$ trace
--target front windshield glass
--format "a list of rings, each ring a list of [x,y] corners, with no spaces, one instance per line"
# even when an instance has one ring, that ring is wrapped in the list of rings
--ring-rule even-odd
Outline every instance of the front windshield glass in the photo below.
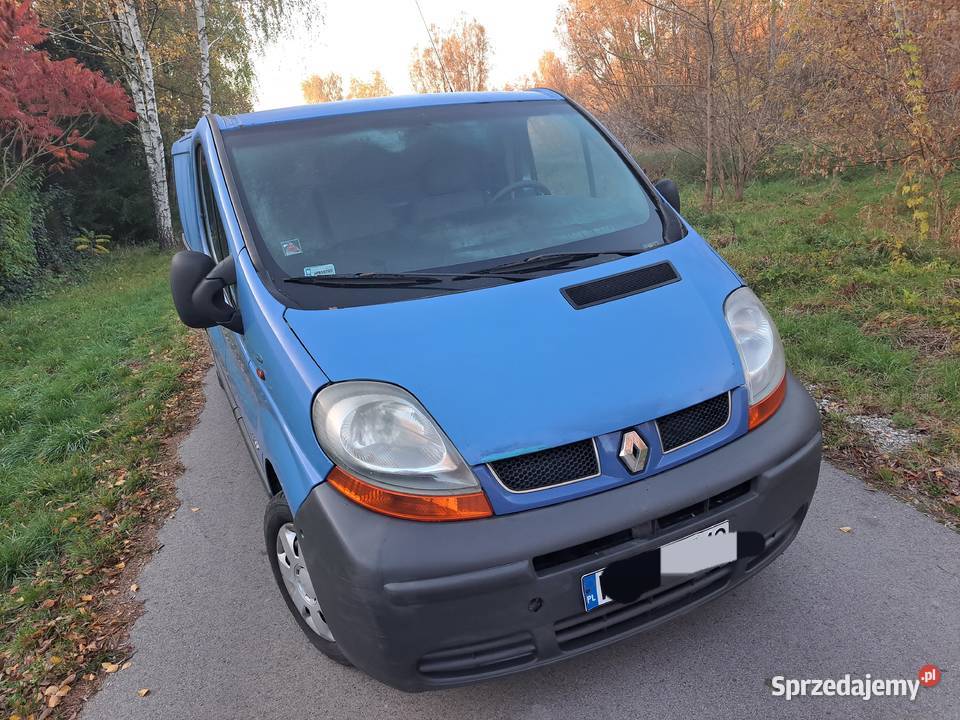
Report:
[[[318,275],[479,269],[544,252],[641,251],[663,243],[662,226],[655,208],[633,171],[595,128],[567,103],[556,101],[512,101],[378,111],[229,130],[222,133],[245,212],[261,256],[278,279]]]

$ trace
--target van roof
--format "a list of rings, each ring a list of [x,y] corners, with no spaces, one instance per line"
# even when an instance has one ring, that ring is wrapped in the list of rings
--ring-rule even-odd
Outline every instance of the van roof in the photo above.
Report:
[[[219,126],[223,130],[316,118],[376,111],[460,104],[526,101],[561,100],[563,96],[553,90],[538,88],[533,90],[519,91],[440,93],[394,96],[379,98],[359,99],[320,103],[227,116],[217,116]]]

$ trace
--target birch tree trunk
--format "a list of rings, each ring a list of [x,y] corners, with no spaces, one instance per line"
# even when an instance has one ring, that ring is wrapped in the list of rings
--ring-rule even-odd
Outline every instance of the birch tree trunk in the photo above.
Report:
[[[111,5],[112,10],[111,25],[125,60],[124,72],[137,116],[138,129],[145,154],[159,244],[161,248],[171,248],[175,245],[169,200],[164,144],[160,126],[155,89],[152,60],[142,33],[134,0],[115,0]]]
[[[207,0],[194,0],[199,50],[200,55],[199,60],[200,64],[198,81],[200,86],[202,98],[202,114],[206,115],[212,111],[212,100],[210,68],[210,47],[206,20]]]

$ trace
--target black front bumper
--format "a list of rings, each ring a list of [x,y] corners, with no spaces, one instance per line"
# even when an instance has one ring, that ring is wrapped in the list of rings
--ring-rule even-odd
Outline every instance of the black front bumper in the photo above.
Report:
[[[785,403],[769,421],[740,439],[674,469],[628,485],[559,505],[481,520],[449,523],[421,523],[390,518],[362,509],[325,484],[315,487],[297,514],[310,572],[327,620],[345,655],[360,669],[389,685],[411,691],[463,684],[549,663],[610,643],[667,620],[731,589],[774,559],[795,538],[817,484],[821,451],[819,414],[802,385],[790,375]],[[611,603],[586,614],[579,581],[584,574],[725,520],[733,531],[757,531],[767,538],[763,554],[690,577],[678,585],[658,588],[630,604]]]

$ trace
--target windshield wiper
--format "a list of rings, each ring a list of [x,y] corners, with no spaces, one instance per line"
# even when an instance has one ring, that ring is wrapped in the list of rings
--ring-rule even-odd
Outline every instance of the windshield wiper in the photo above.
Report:
[[[284,282],[289,283],[337,287],[372,287],[421,288],[441,282],[441,278],[428,275],[393,273],[359,273],[348,275],[337,275],[295,276],[286,278]]]
[[[613,251],[545,253],[529,256],[521,260],[470,272],[452,273],[386,272],[369,272],[308,276],[293,276],[286,278],[284,282],[300,284],[337,287],[421,288],[450,280],[495,278],[518,282],[531,279],[526,273],[563,266],[572,262],[610,255],[624,257],[636,255],[639,251],[626,250]],[[460,288],[437,286],[436,290],[459,290]]]
[[[486,270],[478,270],[477,273],[495,273],[503,271],[530,272],[556,267],[561,267],[572,262],[610,255],[628,257],[639,254],[639,251],[626,250],[618,251],[578,252],[561,252],[532,255],[518,261],[494,266]]]
[[[514,281],[522,281],[530,278],[506,274],[481,272],[445,273],[366,272],[340,275],[294,276],[286,278],[283,282],[338,287],[376,287],[419,288],[449,280],[477,278],[487,279],[498,278]],[[437,287],[438,290],[458,290],[461,288]]]

